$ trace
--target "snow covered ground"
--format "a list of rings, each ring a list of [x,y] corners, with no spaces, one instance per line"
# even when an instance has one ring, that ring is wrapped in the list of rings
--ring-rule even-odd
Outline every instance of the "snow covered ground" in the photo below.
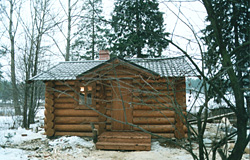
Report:
[[[114,151],[106,151],[96,150],[94,144],[91,139],[78,137],[74,136],[70,137],[65,136],[55,139],[47,139],[41,126],[43,125],[43,109],[37,115],[36,124],[32,125],[30,131],[22,128],[12,129],[8,129],[13,127],[14,122],[20,120],[16,117],[0,116],[0,160],[4,159],[9,160],[39,160],[43,159],[50,160],[69,160],[73,159],[78,160],[142,160],[153,160],[151,159],[159,160],[187,160],[192,159],[191,155],[183,149],[175,148],[167,146],[163,146],[157,141],[152,142],[152,147],[151,151],[132,151],[128,152]],[[249,155],[245,154],[243,159],[249,160]],[[206,133],[206,137],[209,143],[209,136],[212,134]],[[213,128],[213,125],[208,125],[212,128]],[[195,149],[198,150],[197,146]]]

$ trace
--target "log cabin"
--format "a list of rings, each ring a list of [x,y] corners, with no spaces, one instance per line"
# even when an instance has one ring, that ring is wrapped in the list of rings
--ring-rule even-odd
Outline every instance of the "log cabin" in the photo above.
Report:
[[[95,132],[98,136],[97,149],[132,150],[150,150],[151,144],[151,138],[156,138],[160,137],[181,139],[186,137],[187,131],[187,127],[185,126],[186,102],[186,90],[185,77],[190,76],[197,76],[197,73],[184,57],[168,58],[140,59],[122,59],[118,57],[109,59],[109,55],[108,51],[100,51],[100,60],[62,62],[32,78],[31,81],[44,81],[46,87],[45,92],[45,132],[48,137],[69,135],[72,136],[92,136]]]

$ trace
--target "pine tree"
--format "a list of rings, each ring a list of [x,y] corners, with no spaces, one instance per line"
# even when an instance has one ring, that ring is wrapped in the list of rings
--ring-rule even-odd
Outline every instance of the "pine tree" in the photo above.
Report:
[[[126,1],[122,0],[119,0],[115,3],[115,7],[113,12],[112,21],[112,28],[114,32],[110,40],[111,46],[112,51],[122,56],[132,56],[137,55],[138,58],[141,58],[149,56],[152,57],[158,57],[162,55],[162,50],[166,48],[168,44],[165,39],[169,34],[165,32],[164,27],[163,13],[159,11],[158,4],[156,0],[130,0]]]
[[[108,29],[104,28],[104,20],[103,22],[104,17],[100,14],[102,14],[102,1],[100,0],[86,0],[85,4],[83,8],[86,12],[86,14],[82,17],[82,21],[81,22],[78,26],[78,30],[75,34],[77,38],[72,46],[72,47],[74,54],[75,60],[88,59],[92,59],[92,60],[98,56],[98,51],[104,49],[106,49],[105,48],[107,44],[106,40],[104,36]]]

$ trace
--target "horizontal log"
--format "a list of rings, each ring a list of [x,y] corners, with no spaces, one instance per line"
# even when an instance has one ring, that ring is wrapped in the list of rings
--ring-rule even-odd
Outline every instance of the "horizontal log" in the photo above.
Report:
[[[57,131],[61,131],[72,132],[88,132],[92,131],[91,125],[89,124],[71,125],[73,124],[67,125],[56,124],[54,128],[56,132]],[[99,126],[98,125],[94,125],[97,130]]]
[[[94,122],[98,122],[98,117],[56,117],[54,121],[57,124],[80,124]]]
[[[57,81],[56,80],[55,85],[59,86],[62,85],[63,86],[68,85],[72,85],[73,86],[74,85],[76,81]]]
[[[101,90],[102,86],[101,88],[101,85],[96,85],[96,90],[98,90],[96,91]]]
[[[68,136],[66,135],[71,136],[87,137],[92,137],[93,135],[93,133],[91,132],[60,132],[56,131],[55,134],[55,136]]]
[[[175,130],[175,126],[171,125],[139,125],[140,127],[148,131],[158,133],[173,133]],[[140,131],[140,129],[135,127],[134,128],[135,131]]]
[[[134,78],[133,83],[146,83],[144,82],[151,83],[161,83],[164,82],[162,83],[167,82],[168,83],[173,81],[173,78],[166,78],[152,79],[143,79],[139,78],[141,79],[135,79]]]
[[[70,91],[66,92],[55,92],[54,94],[55,98],[63,98],[67,97],[70,98],[74,97],[75,93],[76,92]]]
[[[51,121],[47,121],[46,126],[48,128],[54,128],[54,122]]]
[[[186,134],[188,131],[188,129],[186,125],[183,125],[183,129]]]
[[[173,90],[173,86],[164,84],[160,85],[152,85],[154,86],[150,85],[152,86],[148,85],[142,85],[144,84],[140,85],[134,85],[134,88],[137,88],[141,90],[150,91],[156,91],[154,90],[161,91],[169,91]]]
[[[76,105],[75,109],[78,110],[89,110],[90,109],[88,106],[84,105]],[[91,106],[90,107],[95,108],[97,108],[93,105]]]
[[[109,131],[111,130],[111,124],[106,124],[106,130]]]
[[[54,105],[54,100],[53,99],[45,98],[45,104],[52,105],[50,106]]]
[[[174,124],[175,122],[175,118],[170,118],[160,117],[162,118],[154,117],[134,117],[133,119],[133,123],[136,124]]]
[[[55,84],[51,81],[47,81],[49,82],[45,82],[45,86],[48,87],[53,87]]]
[[[75,107],[74,103],[56,103],[54,106],[54,108],[59,109],[74,109]]]
[[[47,105],[46,109],[47,113],[53,113],[55,109],[55,108],[50,106],[49,108]]]
[[[111,107],[111,103],[110,102],[106,103],[99,102],[101,103],[96,104],[96,108],[99,109],[101,107],[105,107],[106,109],[110,109]]]
[[[55,93],[56,91],[56,90],[63,91],[74,91],[75,90],[75,86],[74,85],[70,86],[69,86],[63,85],[65,86],[55,86]]]
[[[104,94],[104,96],[112,96],[112,93],[110,89],[108,92],[107,90]],[[99,97],[100,97],[102,93],[100,92],[96,92],[96,96]]]
[[[55,132],[55,129],[54,129],[49,128],[45,130],[45,134],[48,136],[54,136]]]
[[[54,92],[50,92],[46,91],[45,94],[45,98],[50,99],[54,99]]]
[[[45,108],[47,109],[53,107],[55,105],[50,105],[47,103],[45,103]]]
[[[159,97],[133,97],[133,102],[135,103],[139,103],[143,104],[145,103],[149,104],[162,103],[173,103],[175,102],[173,98]]]
[[[153,133],[156,134],[165,138],[174,138],[175,137],[174,133]],[[160,137],[154,136],[151,137],[154,139],[156,139]]]
[[[48,113],[48,111],[46,109],[44,112],[45,118],[49,121],[53,121],[55,116],[53,113]]]
[[[151,96],[169,96],[173,98],[174,94],[174,91],[162,91],[160,92],[156,91],[158,92],[154,91],[150,91],[136,90],[138,91],[134,91],[133,94],[134,97],[146,96],[150,97]]]
[[[56,98],[54,99],[55,103],[74,103],[75,101],[75,99],[71,98],[64,97],[66,98],[61,97],[63,98]]]
[[[173,117],[175,116],[175,112],[173,111],[164,110],[162,111],[158,111],[142,110],[134,110],[133,112],[133,116],[136,117],[166,117],[164,116],[169,117]]]
[[[136,110],[173,110],[173,105],[170,103],[163,103],[161,104],[149,104],[139,105],[133,104],[133,109]]]
[[[67,109],[57,109],[57,111],[56,109],[54,113],[56,116],[67,117],[76,117],[80,116],[91,117],[97,117],[98,115],[98,113],[92,110],[83,110]]]
[[[107,110],[106,113],[106,115],[110,117],[111,115],[111,110]]]

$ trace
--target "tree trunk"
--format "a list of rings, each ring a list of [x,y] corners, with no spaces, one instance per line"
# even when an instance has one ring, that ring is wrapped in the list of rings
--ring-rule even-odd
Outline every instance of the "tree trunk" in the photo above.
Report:
[[[10,9],[9,26],[9,34],[11,46],[11,76],[12,88],[13,102],[15,111],[15,115],[21,115],[21,111],[20,107],[18,103],[18,91],[16,83],[15,66],[15,46],[13,30],[12,31],[13,25],[13,10],[14,4],[11,0],[10,3]]]
[[[66,46],[66,50],[65,61],[69,61],[70,53],[70,48],[71,34],[71,3],[70,5],[71,0],[68,0],[68,16],[67,14],[68,18],[68,31],[66,40],[67,42]]]
[[[236,106],[237,128],[237,139],[234,147],[231,154],[228,158],[230,160],[240,160],[242,157],[245,148],[247,143],[247,133],[246,135],[247,127],[247,122],[248,118],[246,110],[244,106],[244,95],[242,90],[241,89],[240,80],[238,79],[233,67],[230,57],[230,56],[226,49],[222,35],[220,26],[215,15],[211,2],[207,0],[203,0],[206,10],[208,14],[208,17],[213,27],[215,34],[216,39],[220,50],[220,54],[222,58],[222,66],[227,69],[227,74],[230,80],[230,81],[235,99]]]
[[[92,55],[91,59],[94,60],[95,52],[95,26],[94,17],[95,11],[94,4],[94,0],[93,0],[92,5],[92,10],[93,8],[92,15]]]

